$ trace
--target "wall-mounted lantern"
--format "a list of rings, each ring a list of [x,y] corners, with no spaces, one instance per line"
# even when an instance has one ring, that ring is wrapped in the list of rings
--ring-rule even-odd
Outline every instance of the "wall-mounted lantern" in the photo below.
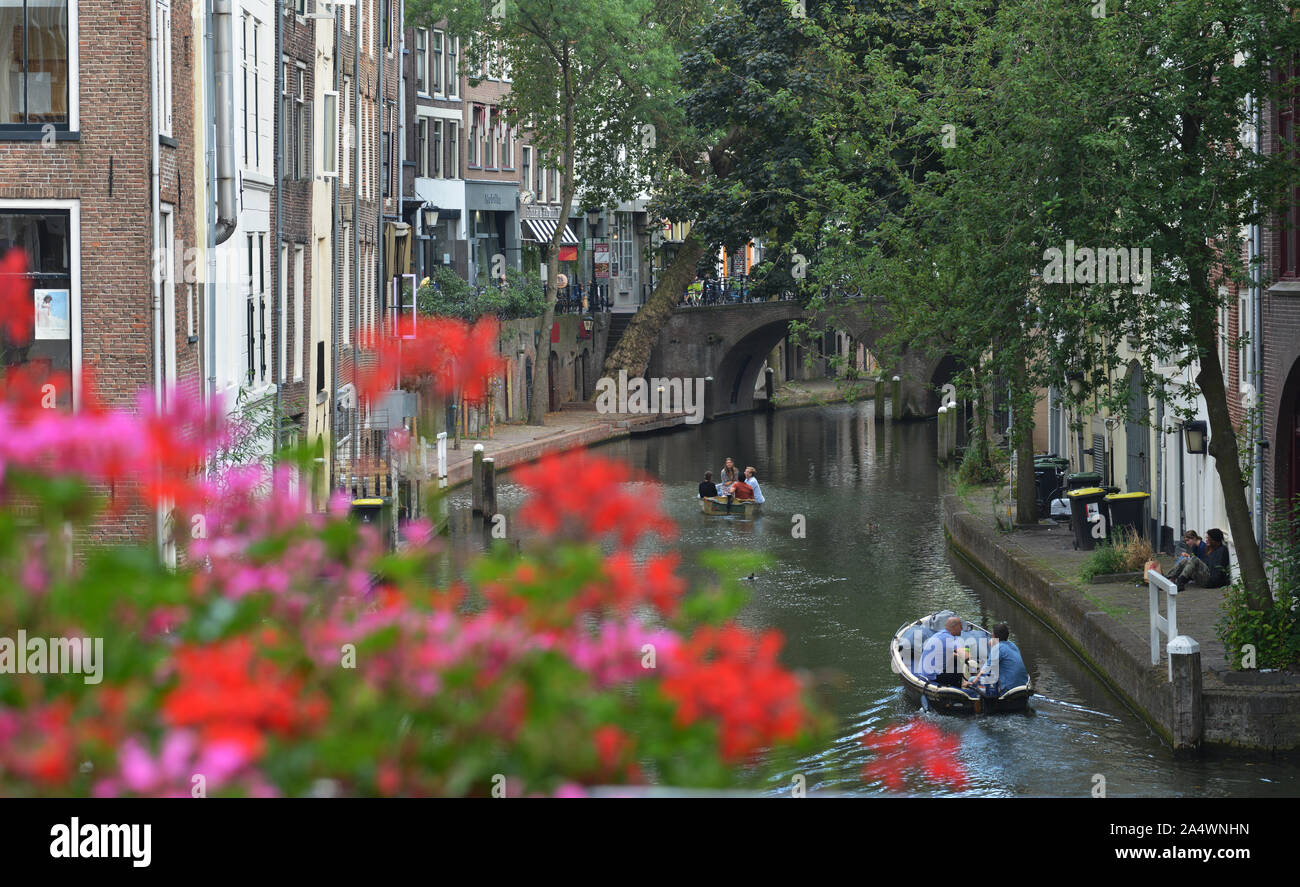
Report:
[[[1207,423],[1202,420],[1194,420],[1183,424],[1185,451],[1189,454],[1206,454],[1208,447]]]

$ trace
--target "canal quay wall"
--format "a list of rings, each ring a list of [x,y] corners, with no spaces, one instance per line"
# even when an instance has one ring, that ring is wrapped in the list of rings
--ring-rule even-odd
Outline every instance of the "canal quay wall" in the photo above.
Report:
[[[545,427],[506,423],[495,427],[493,439],[462,437],[459,449],[448,448],[448,487],[456,487],[471,481],[473,447],[478,444],[484,445],[484,457],[492,458],[497,472],[536,460],[546,455],[599,444],[638,434],[646,434],[687,425],[685,416],[666,414],[602,414],[595,411],[593,402],[568,404],[562,411],[547,414]],[[773,409],[780,409],[845,402],[851,399],[849,393],[841,389],[831,380],[787,383],[778,388]],[[755,409],[767,408],[760,399]]]
[[[1201,646],[1200,736],[1189,733],[1186,713],[1198,700],[1176,699],[1165,656],[1157,667],[1150,663],[1148,591],[1128,583],[1087,584],[1079,574],[1087,553],[1073,550],[1069,528],[1034,527],[1008,532],[1000,527],[991,490],[979,488],[962,497],[950,492],[944,499],[944,526],[952,548],[1057,633],[1133,709],[1146,719],[1170,746],[1181,753],[1199,750],[1300,753],[1300,679],[1293,675],[1230,670],[1215,629],[1222,592],[1190,586],[1178,599],[1178,633],[1194,638]]]

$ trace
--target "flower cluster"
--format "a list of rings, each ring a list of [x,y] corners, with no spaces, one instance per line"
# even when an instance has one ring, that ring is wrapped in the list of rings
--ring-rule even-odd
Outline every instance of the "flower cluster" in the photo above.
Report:
[[[874,753],[873,760],[864,767],[863,778],[869,782],[880,782],[889,791],[900,792],[904,790],[909,776],[923,777],[933,783],[959,791],[966,787],[967,776],[959,755],[960,745],[957,737],[945,734],[940,728],[924,720],[917,719],[905,724],[894,726],[882,731],[865,733],[861,738],[861,743]]]

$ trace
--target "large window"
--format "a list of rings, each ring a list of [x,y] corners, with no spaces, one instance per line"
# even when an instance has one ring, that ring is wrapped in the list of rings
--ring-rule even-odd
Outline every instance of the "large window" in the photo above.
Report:
[[[533,165],[532,160],[533,148],[525,145],[522,149],[522,170],[521,181],[525,191],[530,191],[532,187],[531,172]]]
[[[446,161],[444,149],[444,121],[436,118],[432,123],[432,150],[433,164],[428,174],[436,178],[445,178],[444,173],[446,166]]]
[[[247,271],[246,334],[247,378],[249,387],[267,383],[267,340],[266,237],[266,233],[252,233],[247,235]]]
[[[627,277],[632,275],[633,255],[633,228],[630,212],[616,212],[615,217],[616,223],[611,250],[611,258],[614,265],[611,269],[611,276],[616,277]]]
[[[47,123],[66,128],[69,122],[70,86],[68,0],[0,0],[0,126],[43,126]]]
[[[73,246],[69,210],[0,208],[0,256],[17,246],[26,252],[32,289],[32,315],[34,322],[32,339],[20,346],[9,341],[0,328],[0,366],[23,364],[40,365],[50,377],[55,401],[59,407],[72,407],[72,330],[75,306],[72,285]]]
[[[416,124],[416,155],[417,175],[421,177],[428,177],[429,173],[428,165],[429,155],[428,132],[428,117],[418,117]]]
[[[459,98],[459,73],[458,62],[460,43],[460,38],[448,36],[446,40],[446,51],[447,59],[445,81],[445,92],[448,98]]]
[[[322,175],[335,178],[338,174],[338,152],[337,148],[339,127],[338,112],[338,106],[339,96],[337,92],[330,91],[323,94],[322,122]]]
[[[172,132],[172,64],[171,41],[171,19],[170,0],[157,0],[155,22],[158,47],[155,76],[155,86],[158,92],[159,130],[161,134],[170,136]]]
[[[481,117],[483,109],[477,105],[472,105],[467,144],[467,166],[471,168],[478,168],[481,163],[480,141],[482,128]]]
[[[417,93],[428,94],[428,54],[429,32],[425,29],[415,29],[414,76]]]
[[[444,72],[443,70],[444,58],[443,44],[444,32],[435,29],[432,38],[432,47],[433,59],[431,69],[431,92],[435,95],[443,95]]]
[[[1292,280],[1300,278],[1300,180],[1292,186],[1287,207],[1282,214],[1281,221],[1278,278]],[[1300,149],[1296,144],[1297,133],[1295,124],[1297,113],[1300,108],[1300,64],[1295,64],[1287,74],[1288,86],[1281,94],[1278,110],[1278,124],[1279,150],[1289,152],[1293,160],[1300,160]]]
[[[459,121],[446,121],[447,162],[445,172],[445,178],[456,179],[460,178]]]
[[[260,123],[259,56],[260,22],[248,15],[243,15],[242,64],[243,126],[244,166],[256,169],[260,167]]]

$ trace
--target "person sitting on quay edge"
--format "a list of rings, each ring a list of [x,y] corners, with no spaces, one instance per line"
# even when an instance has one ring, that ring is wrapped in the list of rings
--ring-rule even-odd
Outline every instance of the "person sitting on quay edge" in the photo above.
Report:
[[[761,504],[765,501],[757,478],[755,469],[751,466],[745,469],[744,475],[745,479],[744,484],[748,486],[752,491],[755,502]]]
[[[992,643],[987,660],[973,680],[963,682],[963,688],[974,690],[986,697],[996,698],[1008,690],[1027,684],[1029,679],[1022,655],[1015,644],[1009,641],[1009,628],[1005,622],[994,627]]]
[[[942,686],[961,687],[963,675],[960,659],[960,647],[958,643],[962,629],[962,620],[957,615],[947,618],[944,630],[938,631],[925,642],[916,676]]]
[[[1183,538],[1175,547],[1176,563],[1190,556],[1196,556],[1204,559],[1206,554],[1207,546],[1194,529],[1189,529],[1184,532]]]
[[[711,471],[706,471],[704,475],[704,480],[700,482],[698,490],[699,498],[708,498],[717,495],[717,486],[712,480],[713,475]]]
[[[1205,588],[1219,588],[1227,585],[1230,580],[1230,559],[1225,545],[1222,531],[1216,527],[1206,531],[1205,555],[1193,555],[1179,560],[1170,571],[1167,578],[1176,583],[1180,592],[1192,581]]]

